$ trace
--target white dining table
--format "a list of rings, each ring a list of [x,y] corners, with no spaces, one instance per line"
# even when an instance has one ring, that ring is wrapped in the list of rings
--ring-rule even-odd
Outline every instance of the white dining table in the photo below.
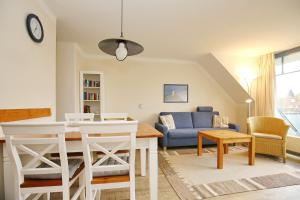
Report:
[[[136,144],[136,149],[140,150],[141,156],[141,176],[146,176],[146,153],[148,149],[149,169],[149,184],[150,200],[157,200],[158,196],[158,160],[157,141],[159,137],[162,137],[162,133],[161,133],[148,124],[144,123],[139,123],[138,127]],[[0,143],[3,143],[3,158],[4,178],[4,182],[5,200],[12,200],[16,199],[14,195],[16,186],[15,185],[17,181],[14,179],[18,176],[13,176],[16,172],[13,164],[9,158],[6,150],[6,146],[4,137],[2,136],[0,139]],[[66,140],[67,152],[82,152],[82,145],[81,140],[80,133],[76,132],[66,133]]]

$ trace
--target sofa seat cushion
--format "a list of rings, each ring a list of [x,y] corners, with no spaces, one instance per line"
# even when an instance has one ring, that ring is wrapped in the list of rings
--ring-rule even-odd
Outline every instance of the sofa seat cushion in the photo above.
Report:
[[[251,134],[258,138],[264,138],[273,139],[282,140],[282,137],[278,135],[271,134],[261,133],[253,133]]]
[[[197,138],[197,135],[199,131],[216,130],[225,130],[236,131],[235,129],[221,128],[202,128],[194,129],[188,128],[190,129],[177,129],[169,130],[168,134],[169,136],[169,138]]]
[[[226,128],[222,127],[224,128],[199,128],[196,130],[201,131],[215,130],[227,130],[236,132],[236,130],[234,129]]]
[[[193,128],[193,124],[192,119],[191,112],[161,112],[160,115],[167,115],[171,114],[173,117],[175,124],[176,129],[189,128]]]
[[[212,121],[213,113],[211,112],[192,112],[192,117],[194,128],[211,128],[212,126]]]
[[[187,129],[179,129],[169,130],[169,134],[168,132],[169,138],[196,138],[197,136],[197,131],[198,133],[197,129],[193,129],[189,128]]]

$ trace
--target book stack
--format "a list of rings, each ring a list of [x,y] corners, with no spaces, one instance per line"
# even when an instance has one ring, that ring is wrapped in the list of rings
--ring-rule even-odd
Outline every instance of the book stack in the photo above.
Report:
[[[84,98],[84,100],[99,100],[100,99],[100,95],[98,93],[94,93],[84,92],[83,96]]]
[[[90,80],[85,79],[84,82],[84,87],[100,87],[100,81],[96,81]]]
[[[84,105],[84,113],[91,113],[91,110],[89,105]]]

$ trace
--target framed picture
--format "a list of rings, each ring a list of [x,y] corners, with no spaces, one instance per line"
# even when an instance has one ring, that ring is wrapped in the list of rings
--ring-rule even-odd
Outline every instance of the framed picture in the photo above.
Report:
[[[188,84],[164,84],[164,103],[188,103]]]

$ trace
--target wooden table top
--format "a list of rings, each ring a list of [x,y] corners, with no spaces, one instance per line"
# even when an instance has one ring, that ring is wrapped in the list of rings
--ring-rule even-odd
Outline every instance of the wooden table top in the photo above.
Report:
[[[231,139],[236,139],[251,138],[252,136],[248,134],[242,133],[237,132],[228,130],[208,130],[206,131],[199,131],[198,134],[202,134],[203,137],[207,136],[211,138],[220,139],[226,140],[226,139],[230,140]]]
[[[136,138],[154,138],[154,137],[158,138],[163,137],[163,135],[162,133],[158,131],[150,125],[146,123],[139,123],[138,125],[138,129],[136,134]],[[70,132],[65,134],[67,135],[65,137],[67,142],[68,141],[79,141],[81,140],[81,136],[79,132]],[[0,144],[3,143],[5,143],[5,139],[4,137],[0,137]]]

